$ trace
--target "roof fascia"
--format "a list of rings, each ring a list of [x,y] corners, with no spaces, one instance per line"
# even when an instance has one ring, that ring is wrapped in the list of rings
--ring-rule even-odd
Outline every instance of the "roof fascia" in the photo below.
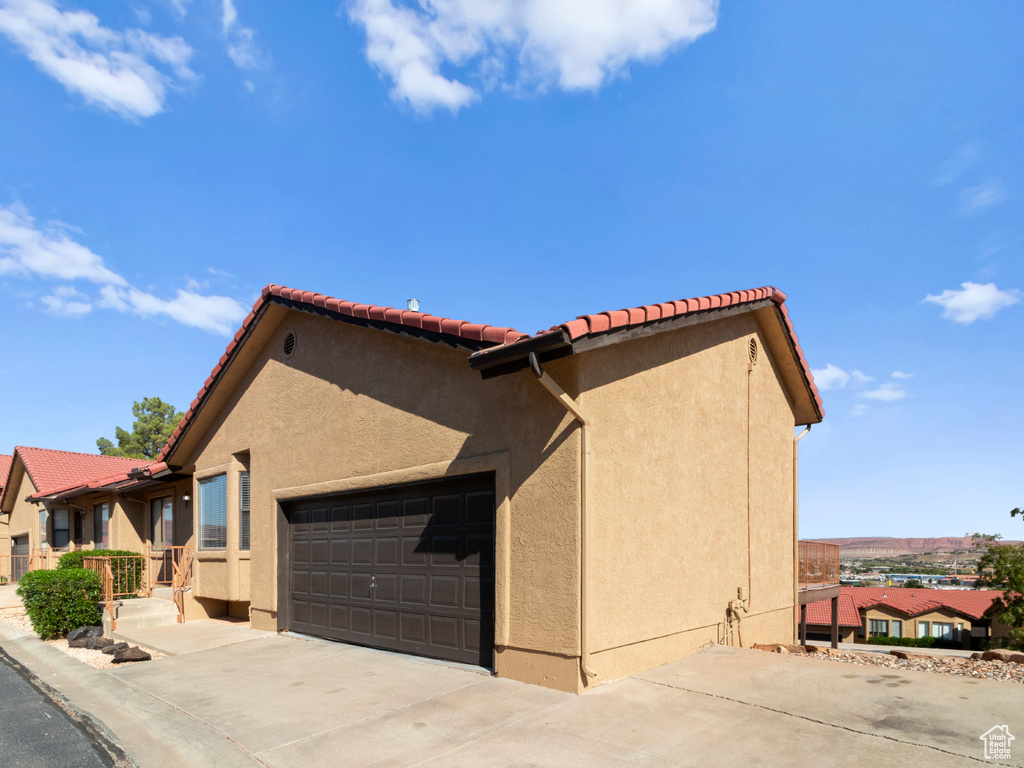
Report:
[[[10,468],[6,482],[0,495],[0,512],[7,514],[13,512],[13,501],[17,496],[17,492],[12,493],[12,489],[16,484],[20,492],[25,476],[29,477],[30,482],[32,482],[31,478],[17,448],[15,448]]]
[[[464,351],[473,352],[496,346],[490,341],[476,341],[448,334],[444,334],[399,324],[357,317],[309,304],[308,302],[297,301],[270,294],[267,298],[267,303],[276,304],[292,310],[323,317],[360,327],[385,331],[395,334],[428,341]]]

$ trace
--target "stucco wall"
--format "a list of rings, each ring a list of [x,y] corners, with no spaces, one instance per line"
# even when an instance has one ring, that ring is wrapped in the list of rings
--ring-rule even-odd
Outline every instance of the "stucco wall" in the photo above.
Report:
[[[229,601],[251,601],[254,628],[282,629],[279,619],[279,550],[287,534],[281,504],[288,499],[480,471],[496,472],[498,514],[496,552],[498,673],[564,688],[576,681],[546,681],[547,667],[578,653],[578,552],[579,440],[574,425],[561,407],[526,373],[485,381],[467,365],[467,354],[444,346],[291,311],[249,356],[243,372],[235,371],[230,397],[207,415],[199,414],[203,432],[172,463],[193,467],[196,480],[226,472],[228,481],[228,546],[223,552],[198,552],[195,587],[198,597]],[[251,475],[251,558],[238,553],[237,475],[247,461]],[[574,379],[575,360],[565,360],[551,368],[561,379]],[[298,346],[288,359],[281,344],[287,331],[295,332]],[[524,658],[540,652],[546,660],[542,665],[523,663]]]
[[[659,664],[724,638],[727,606],[741,587],[748,595],[749,612],[728,642],[748,646],[760,642],[791,642],[793,633],[794,589],[793,558],[793,412],[752,315],[745,315],[620,343],[579,355],[581,403],[591,429],[591,478],[589,496],[592,667],[602,679],[611,679]],[[759,362],[750,369],[747,346],[752,336],[759,341]]]
[[[8,522],[6,526],[5,535],[8,540],[4,554],[10,554],[10,539],[29,533],[30,549],[35,550],[42,546],[40,527],[40,513],[43,509],[43,504],[26,501],[26,498],[35,494],[36,489],[26,471],[16,471],[7,493],[11,512],[7,517]]]

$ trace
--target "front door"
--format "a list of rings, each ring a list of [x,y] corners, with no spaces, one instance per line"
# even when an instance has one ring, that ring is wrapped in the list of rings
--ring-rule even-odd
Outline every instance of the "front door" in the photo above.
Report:
[[[86,512],[83,510],[76,510],[74,517],[73,540],[74,544],[78,547],[81,547],[85,541],[85,520]]]
[[[12,538],[12,581],[17,583],[24,574],[28,572],[30,551],[29,540],[28,534]]]
[[[174,541],[173,496],[151,499],[151,534],[150,541],[153,548],[173,547]],[[152,564],[156,570],[156,582],[163,583],[171,583],[173,557],[172,550],[157,550],[153,557],[156,562]]]

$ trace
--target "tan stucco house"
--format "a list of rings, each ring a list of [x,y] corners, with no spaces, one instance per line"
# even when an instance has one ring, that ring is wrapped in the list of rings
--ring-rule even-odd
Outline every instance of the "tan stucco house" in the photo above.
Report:
[[[1008,629],[993,616],[994,600],[1004,594],[998,590],[951,590],[893,587],[862,587],[842,586],[840,592],[841,641],[868,643],[871,637],[914,638],[934,637],[969,649],[980,650],[986,639],[1008,638]],[[808,638],[823,640],[829,631],[827,609],[824,604],[813,604],[808,607]]]
[[[256,629],[283,630],[491,667],[498,675],[573,691],[652,667],[714,642],[748,645],[793,640],[795,621],[796,473],[794,427],[822,420],[821,402],[790,323],[783,293],[771,287],[583,316],[535,335],[268,285],[206,382],[157,462],[64,496],[84,508],[102,498],[122,504],[144,544],[159,520],[168,543],[195,546],[192,610],[208,615],[248,615]]]
[[[112,475],[122,477],[129,471],[150,463],[145,461],[30,447],[18,446],[12,457],[0,457],[0,574],[14,580],[30,566],[27,558],[34,558],[31,567],[44,567],[52,564],[48,551],[76,548],[118,548],[120,538],[135,541],[127,534],[132,525],[116,502],[87,507],[69,501],[68,491],[82,488],[99,477]]]

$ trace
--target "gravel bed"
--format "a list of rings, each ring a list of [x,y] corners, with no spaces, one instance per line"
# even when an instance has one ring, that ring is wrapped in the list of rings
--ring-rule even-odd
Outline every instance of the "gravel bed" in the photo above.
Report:
[[[820,653],[808,654],[813,658],[860,665],[952,675],[977,679],[986,679],[1006,681],[1024,684],[1024,665],[1012,662],[974,660],[961,657],[917,655],[913,658],[905,660],[889,655],[878,653],[848,653],[832,651],[828,653]]]
[[[49,645],[79,661],[100,670],[110,669],[121,665],[113,663],[113,656],[94,649],[78,648],[71,648],[65,638],[46,641]],[[35,636],[30,620],[25,614],[20,615],[0,615],[0,619],[15,628]],[[138,646],[151,655],[152,659],[164,658],[165,654],[142,646]]]

